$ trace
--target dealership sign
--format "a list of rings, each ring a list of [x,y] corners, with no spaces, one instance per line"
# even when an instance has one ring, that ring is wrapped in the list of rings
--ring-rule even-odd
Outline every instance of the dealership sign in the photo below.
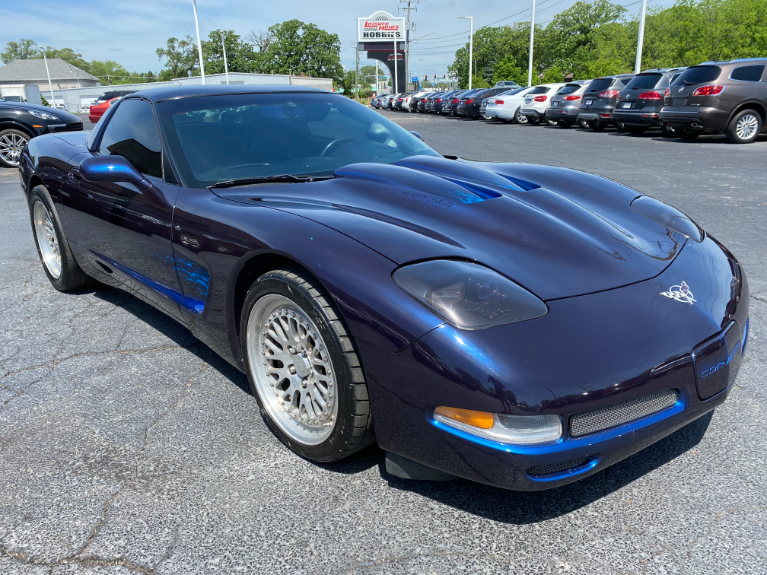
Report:
[[[387,12],[379,11],[366,18],[358,18],[358,41],[363,42],[382,42],[405,41],[405,18],[396,18]]]

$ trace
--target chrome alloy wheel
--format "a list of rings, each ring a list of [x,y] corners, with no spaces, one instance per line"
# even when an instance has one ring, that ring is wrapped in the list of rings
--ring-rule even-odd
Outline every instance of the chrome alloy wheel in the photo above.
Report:
[[[528,118],[520,112],[521,108],[516,111],[516,119],[517,123],[524,124],[528,123]]]
[[[0,156],[4,161],[13,166],[18,166],[23,148],[27,141],[24,137],[18,134],[9,133],[0,137]]]
[[[247,345],[251,373],[262,403],[273,421],[291,438],[304,445],[318,445],[327,439],[333,431],[338,412],[337,381],[327,347],[314,323],[292,300],[278,294],[268,294],[259,299],[253,307],[248,318]]]
[[[736,125],[736,133],[739,139],[746,140],[752,138],[759,128],[759,119],[753,114],[746,114],[739,119]]]
[[[50,274],[54,279],[58,279],[61,274],[61,256],[58,241],[53,222],[53,216],[44,204],[40,201],[35,201],[33,209],[33,216],[35,232],[38,243],[44,264]]]

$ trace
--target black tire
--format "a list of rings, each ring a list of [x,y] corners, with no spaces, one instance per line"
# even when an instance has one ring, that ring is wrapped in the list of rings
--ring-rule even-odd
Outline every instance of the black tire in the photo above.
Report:
[[[590,127],[589,123],[585,120],[579,120],[578,123],[581,129],[589,129]]]
[[[539,117],[535,116],[530,116],[528,119],[528,124],[534,125],[538,126],[541,122],[541,120]]]
[[[663,125],[661,128],[661,133],[663,137],[668,138],[672,138],[677,136],[677,131],[672,127],[667,125]]]
[[[735,115],[725,131],[726,139],[733,143],[743,144],[752,143],[757,139],[763,128],[763,121],[760,114],[752,109],[745,109]],[[749,136],[743,137],[743,132],[747,127]],[[741,135],[738,134],[740,129]]]
[[[330,462],[342,459],[373,443],[375,439],[371,410],[363,370],[355,344],[335,304],[319,282],[304,271],[297,268],[287,268],[268,272],[260,277],[250,288],[244,300],[240,322],[241,338],[247,376],[263,417],[272,432],[286,445],[298,455],[317,462]],[[252,370],[253,358],[249,357],[248,332],[248,323],[252,310],[260,298],[272,294],[280,295],[290,300],[308,316],[317,328],[330,356],[335,373],[338,410],[333,430],[325,441],[316,445],[306,445],[289,436],[270,415],[259,392]],[[260,366],[261,360],[256,357],[255,363]]]
[[[600,132],[604,130],[605,126],[601,124],[598,124],[593,122],[589,122],[588,124],[589,128],[593,130],[593,131]]]
[[[13,153],[14,158],[20,158],[20,150],[31,138],[29,134],[20,130],[14,129],[5,129],[0,131],[0,166],[8,168],[18,168],[19,164],[18,159],[14,162],[11,158],[12,153],[11,149],[18,149],[18,154]],[[6,158],[2,157],[5,152]]]
[[[573,123],[571,122],[563,121],[559,121],[558,124],[561,128],[569,128],[571,127]]]
[[[700,136],[700,132],[691,131],[686,128],[681,128],[678,130],[678,135],[681,139],[686,140],[694,140]]]
[[[636,136],[641,135],[645,133],[647,129],[647,128],[642,127],[630,126],[626,128],[629,134]]]
[[[623,122],[616,122],[616,130],[619,132],[625,132],[629,131],[628,129]]]
[[[546,118],[545,121],[545,123],[549,126],[556,126],[558,125],[558,121]]]
[[[76,262],[67,241],[55,207],[46,188],[40,185],[33,188],[29,195],[28,204],[33,235],[42,266],[51,284],[58,290],[64,292],[86,288],[97,283],[94,279],[87,275]],[[35,220],[35,206],[39,201],[51,216],[52,223],[60,259],[60,271],[57,277],[46,262],[39,241]]]

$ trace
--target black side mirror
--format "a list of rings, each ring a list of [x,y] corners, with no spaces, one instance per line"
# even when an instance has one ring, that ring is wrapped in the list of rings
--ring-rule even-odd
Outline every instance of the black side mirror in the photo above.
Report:
[[[417,132],[413,131],[410,131],[410,133],[419,139],[419,140],[424,141],[423,137]]]
[[[80,172],[83,179],[89,182],[103,182],[130,183],[136,186],[140,189],[145,190],[152,187],[152,183],[147,180],[128,160],[121,156],[113,155],[108,156],[96,156],[87,158],[80,163]]]

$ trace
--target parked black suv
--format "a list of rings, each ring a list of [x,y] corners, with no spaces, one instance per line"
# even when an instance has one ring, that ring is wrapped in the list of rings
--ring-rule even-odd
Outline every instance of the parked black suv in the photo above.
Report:
[[[680,137],[692,140],[705,131],[723,132],[731,143],[752,143],[764,128],[767,117],[767,58],[752,58],[720,62],[708,62],[689,68],[682,73],[665,92],[664,106],[660,113],[660,119],[663,125],[669,125],[678,129]]]
[[[614,115],[616,122],[621,122],[629,133],[633,135],[639,135],[651,128],[660,127],[660,112],[663,106],[663,95],[670,84],[681,75],[685,68],[648,70],[636,75],[619,93]],[[662,132],[664,136],[671,137],[675,135],[673,128],[669,126],[662,126]]]
[[[12,168],[18,167],[22,150],[28,141],[37,136],[49,133],[71,131],[83,131],[82,121],[76,116],[63,110],[33,104],[5,101],[1,101],[0,106],[0,166]]]
[[[634,78],[634,73],[594,79],[585,90],[578,115],[578,123],[585,122],[590,128],[596,131],[600,131],[609,126],[617,124],[613,113],[616,105],[618,93]]]

